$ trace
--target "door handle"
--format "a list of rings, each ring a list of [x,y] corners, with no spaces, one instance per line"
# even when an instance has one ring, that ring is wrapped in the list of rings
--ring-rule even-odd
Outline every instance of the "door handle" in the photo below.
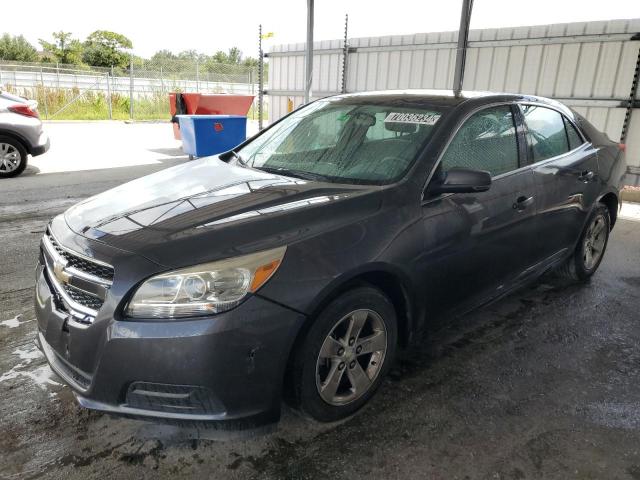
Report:
[[[520,211],[521,211],[525,210],[528,206],[532,205],[534,201],[534,197],[533,196],[529,197],[521,196],[516,199],[516,201],[513,205],[513,209]]]
[[[581,182],[587,183],[591,181],[595,177],[595,173],[592,171],[585,170],[583,171],[582,171],[578,178],[578,180],[583,181]]]

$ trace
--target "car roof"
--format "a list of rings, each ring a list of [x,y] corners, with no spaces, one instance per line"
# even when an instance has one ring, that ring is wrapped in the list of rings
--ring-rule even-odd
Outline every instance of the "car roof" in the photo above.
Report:
[[[427,103],[432,102],[441,106],[452,108],[467,102],[477,105],[487,104],[498,102],[519,101],[545,104],[556,108],[568,113],[569,109],[559,102],[548,98],[531,95],[500,92],[478,91],[468,91],[464,90],[457,93],[452,90],[424,89],[407,89],[399,90],[370,91],[337,95],[330,98],[336,101],[365,100],[375,103],[387,103],[397,101],[414,101],[418,103]]]
[[[29,100],[23,97],[18,96],[10,93],[4,90],[0,89],[0,98],[8,101],[18,103],[22,103],[26,104],[29,103]]]

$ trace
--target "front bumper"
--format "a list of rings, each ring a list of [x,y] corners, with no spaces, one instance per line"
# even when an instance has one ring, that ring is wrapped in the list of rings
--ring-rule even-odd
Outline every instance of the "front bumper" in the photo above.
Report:
[[[76,322],[65,312],[57,310],[52,286],[46,266],[38,265],[35,308],[38,325],[37,342],[52,368],[73,390],[79,403],[84,407],[120,415],[162,421],[196,422],[227,421],[234,424],[243,419],[252,425],[278,421],[283,378],[289,351],[305,316],[257,296],[251,297],[236,309],[215,316],[175,321],[117,320],[102,313],[93,324],[85,325]],[[80,369],[79,365],[87,366],[87,351],[92,352],[91,368]]]

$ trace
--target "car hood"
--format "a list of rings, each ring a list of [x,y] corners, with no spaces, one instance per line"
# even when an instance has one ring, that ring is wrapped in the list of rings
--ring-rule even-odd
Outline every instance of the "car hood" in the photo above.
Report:
[[[66,223],[76,233],[126,251],[142,255],[158,264],[171,267],[180,267],[289,244],[330,229],[354,222],[378,211],[380,207],[380,187],[367,187],[315,182],[276,175],[223,162],[216,157],[208,157],[167,169],[130,182],[85,200],[64,212]]]

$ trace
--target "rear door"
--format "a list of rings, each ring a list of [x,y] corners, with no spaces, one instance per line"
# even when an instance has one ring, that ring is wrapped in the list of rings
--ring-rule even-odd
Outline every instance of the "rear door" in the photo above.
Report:
[[[425,236],[424,258],[421,263],[427,296],[436,300],[433,304],[446,310],[471,307],[485,299],[496,296],[507,289],[511,282],[524,275],[533,262],[532,243],[537,241],[535,185],[531,168],[525,165],[524,135],[516,128],[515,116],[517,106],[499,105],[482,109],[467,119],[456,133],[443,154],[433,181],[453,167],[463,167],[490,171],[493,183],[487,192],[442,195],[432,198],[426,198],[422,208]]]
[[[598,195],[598,169],[597,152],[591,144],[587,143],[579,131],[567,117],[559,111],[542,105],[522,104],[520,108],[526,129],[528,161],[532,164],[538,203],[538,224],[540,241],[535,244],[535,254],[540,262],[552,262],[574,247],[591,208]]]

